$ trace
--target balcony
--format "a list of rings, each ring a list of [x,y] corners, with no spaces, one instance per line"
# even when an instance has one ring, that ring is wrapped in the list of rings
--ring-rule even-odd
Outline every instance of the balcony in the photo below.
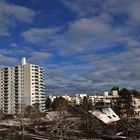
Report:
[[[8,89],[4,89],[4,93],[8,93]]]
[[[19,97],[17,96],[15,96],[15,101],[19,99]]]
[[[8,94],[8,90],[3,90],[4,94]]]
[[[19,93],[18,92],[20,91],[15,89],[15,92]]]
[[[39,92],[35,92],[35,95],[39,95]]]
[[[18,83],[19,81],[20,80],[16,80],[15,78],[15,83]]]
[[[20,84],[16,83],[15,82],[15,86],[18,86]]]
[[[4,80],[3,83],[8,83],[8,79],[6,80]]]
[[[8,81],[8,77],[4,77],[4,81]]]
[[[20,71],[17,69],[15,69],[15,73],[18,73]]]
[[[15,103],[15,107],[19,107],[19,103]]]
[[[8,85],[8,83],[4,83],[4,87],[7,87]]]
[[[15,74],[15,79],[18,79],[20,77],[16,75]]]
[[[8,75],[8,74],[4,74],[4,78],[9,76]]]
[[[35,85],[39,85],[39,83],[35,82]]]
[[[15,96],[18,96],[20,94],[17,92],[16,91]]]
[[[4,97],[4,101],[7,101],[8,100],[8,96],[6,97]]]
[[[39,90],[40,89],[35,89],[35,92],[38,92]]]

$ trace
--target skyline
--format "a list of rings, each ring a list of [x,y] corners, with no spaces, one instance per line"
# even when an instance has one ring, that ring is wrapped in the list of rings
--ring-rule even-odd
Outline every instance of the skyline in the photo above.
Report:
[[[46,83],[47,91],[51,92],[68,91],[91,91],[95,92],[109,90],[114,86],[116,86],[136,89],[140,90],[140,64],[140,48],[139,44],[140,35],[139,31],[140,23],[140,16],[139,14],[140,0],[113,0],[115,1],[107,0],[32,0],[28,1],[24,0],[20,1],[16,0],[0,0],[0,65],[10,66],[14,66],[21,63],[21,57],[27,57],[27,62],[39,65],[46,69]]]

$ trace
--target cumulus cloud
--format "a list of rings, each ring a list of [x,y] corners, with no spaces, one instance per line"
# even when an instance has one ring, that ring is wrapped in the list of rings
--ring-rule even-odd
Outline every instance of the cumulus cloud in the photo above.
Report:
[[[16,47],[12,47],[14,48],[9,50],[5,49],[1,49],[0,52],[1,56],[1,60],[0,62],[2,65],[3,61],[3,60],[7,60],[7,64],[9,60],[10,63],[14,62],[12,63],[16,62],[15,63],[14,65],[22,63],[21,62],[21,60],[19,60],[19,56],[24,57],[22,56],[27,56],[27,61],[30,63],[40,64],[41,65],[48,60],[51,60],[53,58],[53,54],[50,53],[45,50],[41,50],[37,51],[30,48],[26,48],[24,47],[20,49],[17,49],[17,45]],[[17,60],[16,58],[17,56]],[[6,58],[8,59],[5,59]],[[14,60],[16,61],[13,61]]]
[[[18,60],[16,58],[5,55],[1,53],[0,54],[0,63],[3,65],[11,64],[9,65],[16,63],[17,63]]]
[[[14,47],[18,47],[18,44],[14,43],[10,43],[10,46]]]
[[[24,31],[21,35],[24,39],[27,44],[32,46],[32,49],[26,48],[17,49],[9,50],[1,50],[3,57],[7,55],[27,55],[29,62],[34,63],[38,63],[45,66],[47,69],[46,73],[47,89],[52,90],[56,89],[56,91],[69,90],[75,91],[86,90],[92,92],[102,90],[107,90],[111,88],[115,85],[122,87],[131,87],[139,89],[140,79],[140,56],[139,58],[140,51],[139,46],[140,42],[139,29],[139,8],[140,2],[137,0],[133,1],[133,0],[75,0],[63,0],[60,2],[67,6],[75,16],[74,20],[67,23],[67,28],[60,32],[61,28],[57,27],[50,28],[46,27],[30,27],[29,29]],[[31,10],[21,6],[12,5],[7,3],[3,3],[12,7],[10,13],[8,12],[2,15],[1,8],[0,11],[0,19],[4,18],[0,22],[0,33],[7,35],[9,34],[8,29],[5,25],[9,25],[9,20],[4,16],[9,17],[8,16],[12,17],[12,21],[26,22],[27,23],[33,20],[34,15],[24,17],[24,21],[20,18],[22,14],[20,16],[13,11],[17,13],[19,9],[26,15],[26,12],[22,11],[35,12]],[[32,44],[35,44],[38,51],[34,50]],[[15,46],[17,45],[11,42],[11,46]],[[27,21],[30,16],[32,20]],[[40,48],[43,46],[50,46],[45,48],[46,47]],[[17,10],[12,10],[15,8]]]
[[[129,19],[129,21],[134,23],[138,23],[140,22],[140,18],[138,13],[140,12],[140,8],[139,10],[140,5],[140,1],[138,0],[112,0],[114,1],[108,0],[75,0],[62,0],[62,3],[74,12],[81,18],[81,17],[83,18],[87,17],[87,18],[99,15],[102,13],[111,13],[111,15],[120,16],[122,16]]]
[[[69,8],[75,12],[78,16],[83,17],[91,16],[92,14],[92,16],[97,14],[99,11],[102,5],[101,5],[103,1],[104,0],[93,0],[95,1],[91,0],[85,0],[87,1],[83,0],[75,0],[77,1],[73,0],[62,0],[61,2],[63,3]]]
[[[54,66],[48,67],[49,76],[48,77],[48,88],[52,88],[52,86],[59,88],[67,89],[71,88],[76,90],[81,88],[82,89],[93,89],[94,91],[99,90],[105,90],[110,88],[115,85],[122,87],[133,87],[139,90],[140,76],[139,71],[140,69],[139,64],[140,60],[139,53],[139,37],[135,34],[138,28],[139,18],[138,14],[139,12],[138,6],[140,1],[124,0],[118,0],[114,1],[106,0],[105,1],[99,0],[98,1],[94,0],[79,0],[75,1],[71,0],[69,1],[62,1],[65,5],[67,7],[73,11],[77,15],[76,19],[68,24],[68,29],[60,34],[61,38],[56,38],[48,45],[55,49],[56,52],[64,59],[66,63],[63,63],[58,62],[58,66]],[[36,38],[42,38],[36,41],[41,42],[48,39],[44,37],[45,35],[40,35]],[[28,37],[32,39],[26,41],[33,42],[32,37]],[[55,32],[49,34],[50,35],[55,35]],[[65,64],[67,65],[64,67]],[[46,36],[48,37],[48,34]]]
[[[5,1],[0,1],[0,35],[9,36],[10,34],[8,30],[9,26],[12,27],[10,26],[14,26],[18,23],[16,22],[22,22],[27,23],[32,22],[34,18],[36,13],[32,10],[23,6],[21,6],[13,4],[8,3]]]
[[[51,53],[46,52],[42,52],[32,51],[30,55],[31,55],[28,61],[33,63],[37,63],[51,59],[53,56]]]
[[[22,33],[22,36],[26,41],[34,44],[43,43],[48,40],[51,40],[52,35],[54,35],[60,30],[57,28],[32,28]]]

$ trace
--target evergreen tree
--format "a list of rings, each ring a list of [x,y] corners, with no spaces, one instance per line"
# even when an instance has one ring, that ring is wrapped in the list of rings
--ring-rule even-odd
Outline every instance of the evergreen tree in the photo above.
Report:
[[[123,89],[119,91],[119,97],[116,102],[116,103],[113,107],[113,108],[118,115],[123,116],[124,116],[124,115],[128,117],[128,116],[132,116],[134,112],[133,100],[133,96],[131,92],[130,91],[130,90],[123,88]]]
[[[68,104],[69,102],[67,100],[60,96],[61,97],[56,97],[53,102],[51,108],[52,106],[52,109],[56,111],[57,110],[58,111],[59,109],[59,111],[64,109]]]
[[[47,96],[45,104],[46,109],[50,109],[52,104],[52,102],[49,96]]]
[[[83,109],[87,111],[92,109],[93,108],[92,103],[93,102],[89,101],[88,97],[84,97],[82,103],[80,105]]]

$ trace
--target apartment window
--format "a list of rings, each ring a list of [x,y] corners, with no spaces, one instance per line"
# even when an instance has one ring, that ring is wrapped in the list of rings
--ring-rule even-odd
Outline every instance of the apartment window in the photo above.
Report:
[[[115,117],[117,116],[113,115],[111,116]]]

